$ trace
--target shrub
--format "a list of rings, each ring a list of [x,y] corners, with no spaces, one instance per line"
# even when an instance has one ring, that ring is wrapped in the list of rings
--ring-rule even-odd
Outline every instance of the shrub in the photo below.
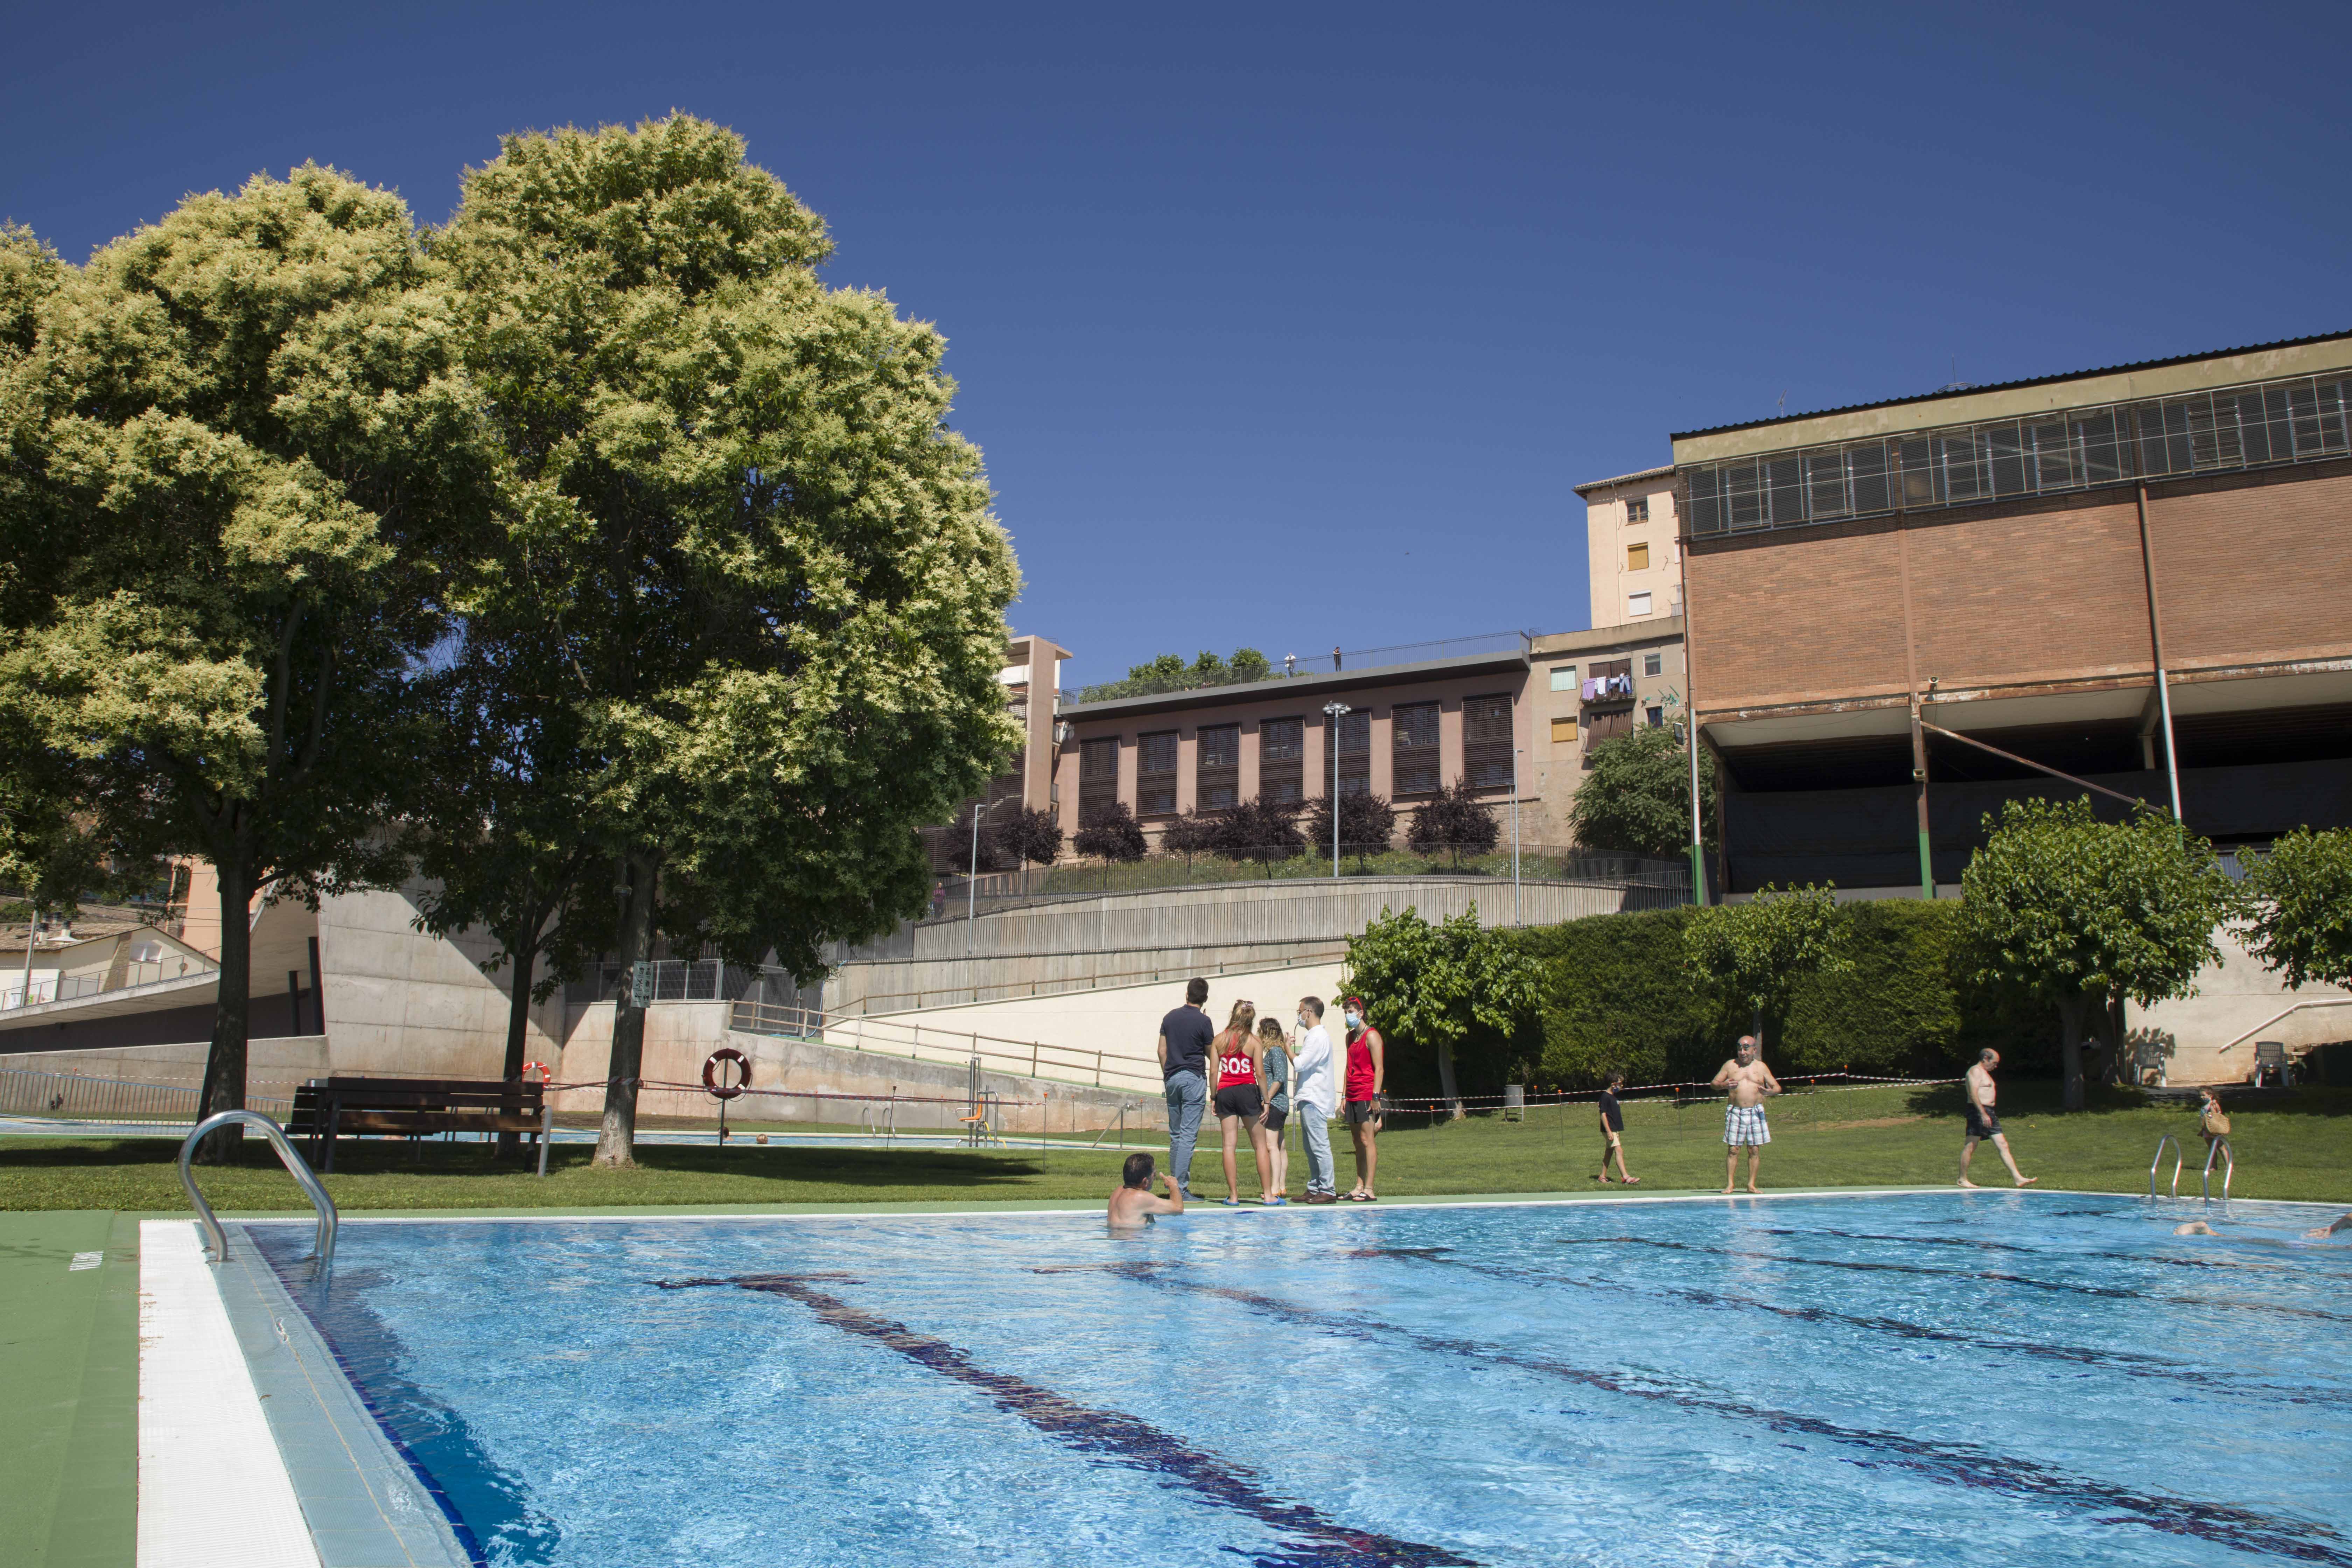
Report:
[[[1270,865],[1273,861],[1295,858],[1304,852],[1307,845],[1297,824],[1304,803],[1272,800],[1259,795],[1216,815],[1210,833],[1213,851],[1239,859],[1251,859]]]
[[[1356,856],[1360,866],[1366,856],[1389,849],[1395,835],[1395,811],[1386,797],[1367,794],[1341,795],[1339,817],[1340,852]],[[1332,808],[1328,795],[1317,798],[1308,808],[1306,830],[1311,851],[1328,853],[1333,841]]]
[[[1215,851],[1218,823],[1214,816],[1204,816],[1189,807],[1166,824],[1161,832],[1158,847],[1164,853],[1184,858],[1188,874],[1194,856]]]
[[[1130,863],[1143,859],[1149,849],[1143,830],[1124,801],[1115,801],[1090,813],[1072,839],[1072,847],[1077,854],[1100,858],[1107,862]]]
[[[1065,837],[1056,816],[1049,811],[1019,808],[1004,813],[1001,820],[991,822],[983,831],[983,837],[994,850],[994,857],[1017,866],[1024,861],[1048,866],[1059,858]]]
[[[1419,808],[1408,831],[1407,846],[1418,854],[1434,855],[1441,851],[1448,852],[1456,866],[1464,850],[1477,856],[1494,850],[1501,830],[1491,807],[1478,797],[1466,778],[1440,790],[1436,795]]]

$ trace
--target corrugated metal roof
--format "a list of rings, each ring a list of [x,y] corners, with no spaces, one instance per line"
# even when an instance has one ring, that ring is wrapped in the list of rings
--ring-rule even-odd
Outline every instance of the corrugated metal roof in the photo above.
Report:
[[[1572,486],[1574,492],[1582,495],[1589,491],[1645,479],[1673,475],[1675,470],[1672,463],[1612,478],[1585,482]]]
[[[2336,331],[2298,338],[2088,369],[2055,374],[1938,391],[1672,433],[1669,439],[1677,440],[1874,409],[2133,372],[2227,357],[2238,354],[2274,351],[2352,337],[2352,331]]]

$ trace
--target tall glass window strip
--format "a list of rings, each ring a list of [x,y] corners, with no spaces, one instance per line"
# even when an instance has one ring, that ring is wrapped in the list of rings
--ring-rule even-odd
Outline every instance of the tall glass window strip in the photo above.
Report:
[[[1089,826],[1118,803],[1118,742],[1117,736],[1082,741],[1080,749],[1079,826]]]
[[[1196,809],[1202,811],[1219,810],[1234,806],[1239,802],[1239,725],[1202,726],[1197,732],[1196,761]]]
[[[1682,503],[1695,538],[2066,491],[2158,479],[2351,456],[2352,376],[2334,374],[1927,431],[1910,435],[1689,466],[1681,470]]]
[[[1463,704],[1465,776],[1472,789],[1482,792],[1508,791],[1514,783],[1514,730],[1513,698],[1504,693],[1465,698]]]
[[[1392,794],[1399,797],[1435,794],[1440,785],[1440,704],[1432,702],[1396,705],[1392,710],[1391,746]]]
[[[1259,725],[1259,797],[1268,801],[1295,802],[1303,799],[1303,721],[1297,718],[1262,720]]]
[[[1176,807],[1179,737],[1175,731],[1139,736],[1138,790],[1138,815],[1142,816],[1174,815]]]
[[[1337,767],[1338,791],[1340,795],[1370,794],[1370,714],[1361,710],[1338,717],[1333,742]]]

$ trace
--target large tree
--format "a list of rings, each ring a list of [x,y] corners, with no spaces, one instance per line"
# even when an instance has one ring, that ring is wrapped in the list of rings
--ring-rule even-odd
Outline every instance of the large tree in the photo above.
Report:
[[[1494,850],[1501,834],[1493,808],[1480,798],[1466,777],[1443,789],[1418,808],[1407,834],[1408,847],[1418,854],[1433,855],[1441,851],[1448,852],[1456,866],[1464,850],[1478,856]]]
[[[2221,957],[2214,932],[2238,906],[2238,896],[2209,845],[2169,818],[2142,808],[2123,824],[2100,821],[2087,800],[2013,800],[1984,822],[1990,837],[1962,873],[1963,907],[1978,974],[2055,1006],[2060,1016],[2064,1109],[2080,1110],[2085,1100],[2082,1046],[2092,1026],[2111,1020],[2126,997],[2143,1005],[2192,993],[2195,974]]]
[[[1589,752],[1589,765],[1571,800],[1566,820],[1577,843],[1588,848],[1664,858],[1686,854],[1691,838],[1690,755],[1672,727],[1644,727],[1596,742]],[[1701,820],[1707,847],[1713,847],[1717,781],[1713,755],[1702,749],[1699,772]]]
[[[1126,804],[1116,800],[1090,810],[1071,843],[1077,854],[1100,857],[1106,863],[1129,863],[1144,859],[1150,847],[1141,827]]]
[[[457,370],[452,300],[398,198],[312,164],[280,181],[257,175],[235,195],[205,193],[52,279],[33,310],[13,311],[15,347],[0,363],[5,579],[0,607],[0,710],[80,824],[131,851],[199,854],[217,869],[223,934],[217,999],[201,1100],[205,1114],[245,1103],[251,907],[259,893],[304,897],[398,879],[403,867],[386,826],[411,801],[425,726],[417,669],[446,626],[444,588],[478,543],[497,465],[475,398]],[[227,1158],[234,1130],[207,1145],[206,1159]]]
[[[1479,1032],[1501,1036],[1537,1010],[1541,975],[1535,963],[1503,933],[1482,927],[1474,910],[1433,925],[1410,907],[1401,913],[1383,912],[1361,935],[1348,938],[1349,984],[1366,997],[1369,1021],[1403,1043],[1434,1049],[1442,1093],[1455,1116],[1460,1115],[1455,1049]]]
[[[467,174],[458,211],[434,247],[464,286],[467,365],[517,470],[508,569],[475,607],[469,637],[538,639],[571,669],[584,742],[603,762],[579,825],[614,857],[623,894],[618,948],[628,966],[650,960],[657,941],[814,976],[824,942],[874,936],[924,908],[929,879],[916,828],[948,818],[1019,742],[996,681],[1017,574],[973,447],[944,425],[953,386],[940,370],[944,340],[871,290],[827,289],[815,271],[831,249],[824,226],[724,128],[679,114],[635,127],[508,136],[498,159]],[[617,1000],[599,1163],[631,1163],[646,1000],[632,985]]]
[[[2244,881],[2250,951],[2296,989],[2314,983],[2352,988],[2352,830],[2336,829],[2316,833],[2303,827],[2278,837],[2259,858],[2241,852],[2248,866]]]
[[[1769,885],[1745,902],[1696,909],[1685,931],[1685,966],[1692,978],[1725,1005],[1745,1008],[1760,1046],[1768,1021],[1776,1025],[1784,1018],[1796,987],[1810,976],[1843,972],[1851,967],[1832,888],[1810,886],[1782,889]]]
[[[1340,795],[1338,815],[1337,846],[1339,852],[1356,856],[1360,866],[1367,856],[1390,850],[1395,832],[1395,811],[1388,798],[1366,793],[1352,793]],[[1309,805],[1304,828],[1312,854],[1332,854],[1335,848],[1333,812],[1328,795],[1316,797]]]

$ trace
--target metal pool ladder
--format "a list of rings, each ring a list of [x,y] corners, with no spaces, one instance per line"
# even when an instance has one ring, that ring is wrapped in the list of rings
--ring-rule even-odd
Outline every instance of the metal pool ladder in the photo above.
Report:
[[[2202,1177],[2202,1194],[2206,1201],[2210,1202],[2210,1180],[2211,1166],[2215,1157],[2218,1153],[2224,1160],[2224,1181],[2222,1196],[2225,1204],[2229,1198],[2231,1184],[2234,1173],[2234,1157],[2226,1138],[2216,1138],[2209,1149]]]
[[[319,1215],[311,1260],[321,1268],[331,1263],[339,1220],[338,1210],[325,1189],[277,1123],[260,1113],[238,1109],[219,1112],[199,1123],[183,1142],[177,1162],[180,1180],[210,1240],[213,1264],[225,1262],[228,1254],[226,1231],[195,1184],[190,1166],[197,1144],[214,1131],[233,1124],[250,1125],[261,1129]]]
[[[2171,1195],[2177,1198],[2179,1176],[2185,1156],[2178,1139],[2168,1131],[2161,1136],[2149,1169],[2148,1184],[2148,1196],[2152,1201],[2156,1196],[2156,1176],[2164,1148],[2168,1144],[2175,1150],[2176,1163],[2172,1178]]]

